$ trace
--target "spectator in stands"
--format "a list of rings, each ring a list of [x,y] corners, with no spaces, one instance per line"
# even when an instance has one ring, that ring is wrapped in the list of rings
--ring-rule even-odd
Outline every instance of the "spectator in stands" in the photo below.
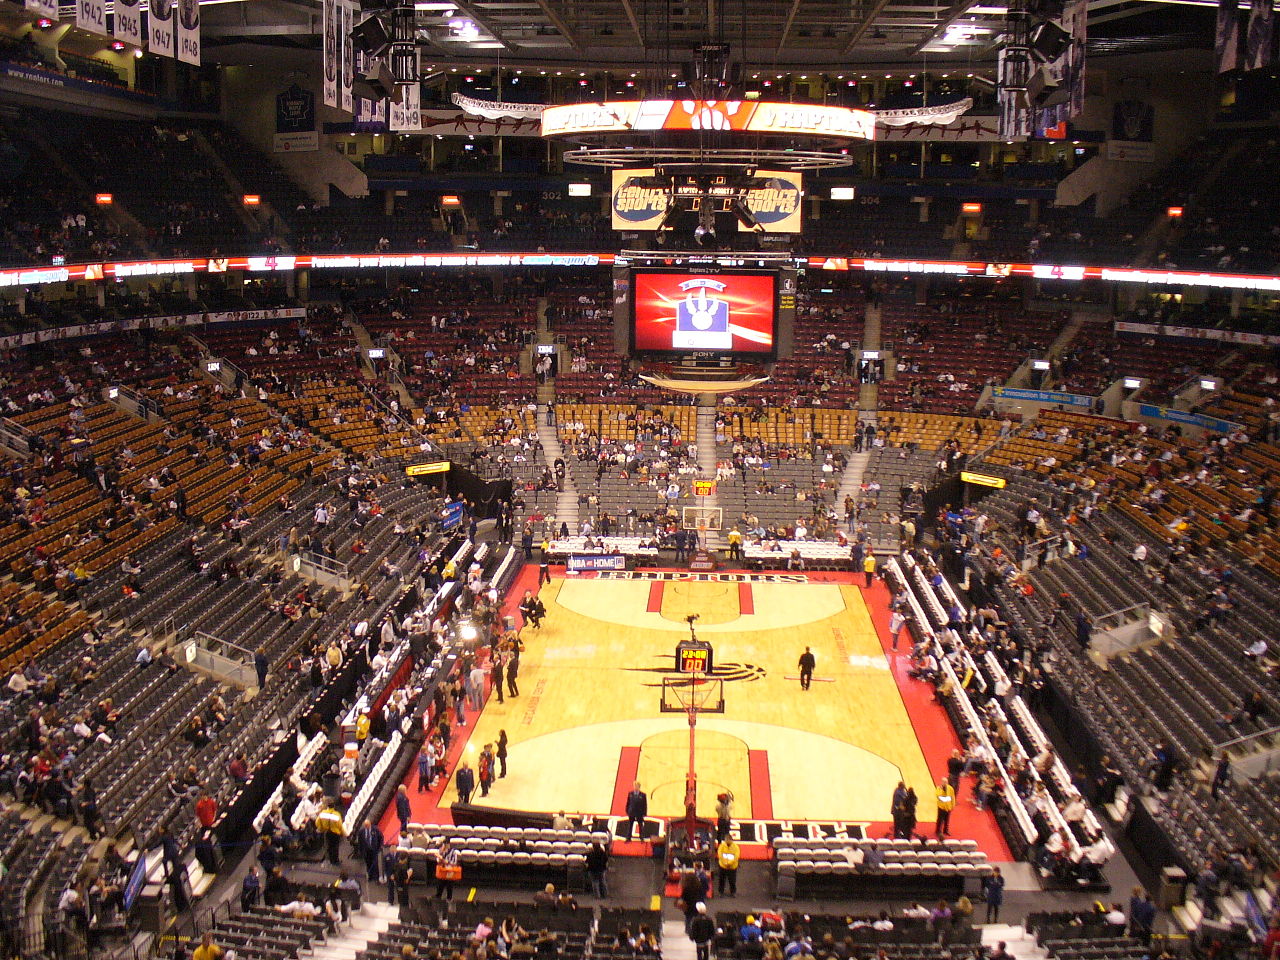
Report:
[[[207,792],[202,792],[196,803],[196,813],[198,821],[206,829],[211,829],[216,821],[218,814],[218,805],[215,799]]]

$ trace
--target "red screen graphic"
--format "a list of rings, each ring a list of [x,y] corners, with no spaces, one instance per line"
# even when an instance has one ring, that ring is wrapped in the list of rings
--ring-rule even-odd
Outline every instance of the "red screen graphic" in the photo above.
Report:
[[[634,350],[673,352],[714,351],[771,355],[774,351],[775,321],[775,274],[656,273],[638,272],[633,277]]]

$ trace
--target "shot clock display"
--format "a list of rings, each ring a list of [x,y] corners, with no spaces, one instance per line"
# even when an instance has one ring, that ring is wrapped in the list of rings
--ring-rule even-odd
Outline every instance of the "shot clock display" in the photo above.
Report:
[[[712,670],[713,665],[711,644],[705,641],[687,639],[679,642],[676,649],[676,664],[679,672],[689,674],[695,673],[710,674]]]

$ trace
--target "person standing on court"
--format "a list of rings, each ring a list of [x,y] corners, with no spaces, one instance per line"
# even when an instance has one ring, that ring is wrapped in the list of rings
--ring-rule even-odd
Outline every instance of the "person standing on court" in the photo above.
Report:
[[[907,791],[904,781],[899,781],[893,793],[891,803],[891,816],[894,827],[892,836],[896,839],[905,837],[905,819]]]
[[[459,800],[460,803],[466,804],[470,802],[471,796],[475,788],[475,774],[465,760],[460,766],[455,777]]]
[[[740,865],[740,847],[727,833],[720,841],[716,849],[718,872],[718,892],[721,896],[725,895],[727,886],[729,896],[736,896],[737,873]]]
[[[500,728],[497,741],[495,756],[499,766],[498,778],[505,778],[507,774],[508,736],[505,730]]]
[[[716,810],[717,814],[716,837],[717,843],[729,836],[731,825],[733,795],[731,791],[726,791],[718,794]]]
[[[503,656],[500,652],[494,651],[489,673],[492,690],[496,695],[499,704],[504,703],[504,696],[503,687],[505,671],[504,667]]]
[[[948,835],[950,818],[956,802],[956,792],[948,779],[944,778],[939,781],[937,789],[937,807],[936,836],[940,839]]]
[[[484,702],[486,671],[477,663],[471,670],[468,676],[467,685],[468,705],[473,713],[479,713],[483,708]]]
[[[806,646],[804,653],[800,657],[798,663],[800,684],[802,690],[809,690],[816,665],[816,659],[812,652],[810,647]]]
[[[869,547],[867,547],[862,563],[862,568],[865,575],[865,587],[870,588],[873,584],[877,567],[877,562],[873,550]]]
[[[506,665],[505,670],[508,696],[514,698],[519,696],[519,691],[517,681],[519,671],[520,659],[520,650],[519,646],[515,646],[511,653],[511,658]]]
[[[487,797],[491,786],[495,778],[495,761],[492,744],[486,743],[481,752],[478,762],[478,776],[482,797]]]
[[[645,838],[644,821],[647,816],[648,808],[647,795],[642,791],[640,782],[636,781],[631,792],[627,796],[625,811],[628,818],[627,833],[626,839],[631,840],[633,828],[638,827],[641,841]]]

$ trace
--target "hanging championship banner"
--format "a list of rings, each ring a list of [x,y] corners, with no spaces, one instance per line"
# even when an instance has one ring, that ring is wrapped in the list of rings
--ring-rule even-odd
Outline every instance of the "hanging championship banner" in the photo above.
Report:
[[[322,10],[323,14],[323,86],[322,99],[324,105],[337,108],[339,104],[338,95],[339,52],[338,33],[341,21],[337,0],[323,0]]]
[[[1264,69],[1275,63],[1275,18],[1271,0],[1252,0],[1246,38],[1246,53],[1244,66],[1246,70]]]
[[[355,51],[351,36],[354,25],[357,0],[344,0],[341,6],[341,26],[339,39],[341,47],[340,94],[340,109],[346,112],[354,112],[352,88],[355,68]]]
[[[194,66],[199,66],[201,62],[200,11],[199,0],[178,0],[177,35],[177,54],[179,60]]]
[[[142,14],[139,0],[115,0],[112,27],[112,34],[117,40],[140,47],[144,45],[142,25]]]
[[[30,11],[43,17],[56,21],[58,18],[58,0],[25,0],[25,8]]]
[[[1071,120],[1084,111],[1086,48],[1087,0],[1067,0],[1060,22],[1061,26],[1070,36],[1070,41],[1059,56],[1043,66],[1047,75],[1059,89],[1067,92],[1068,96],[1063,103],[1040,109],[1033,125],[1039,131]]]
[[[1241,40],[1239,0],[1220,0],[1216,23],[1215,50],[1215,63],[1218,74],[1239,69]]]
[[[106,13],[105,0],[76,0],[75,11],[75,21],[78,28],[95,34],[108,35],[106,20]]]
[[[149,52],[169,57],[174,57],[174,27],[171,0],[149,0],[148,11],[148,33],[147,48]]]
[[[414,132],[422,130],[422,121],[420,101],[420,85],[416,82],[403,86],[403,95],[400,102],[390,102],[388,128],[394,132]]]

